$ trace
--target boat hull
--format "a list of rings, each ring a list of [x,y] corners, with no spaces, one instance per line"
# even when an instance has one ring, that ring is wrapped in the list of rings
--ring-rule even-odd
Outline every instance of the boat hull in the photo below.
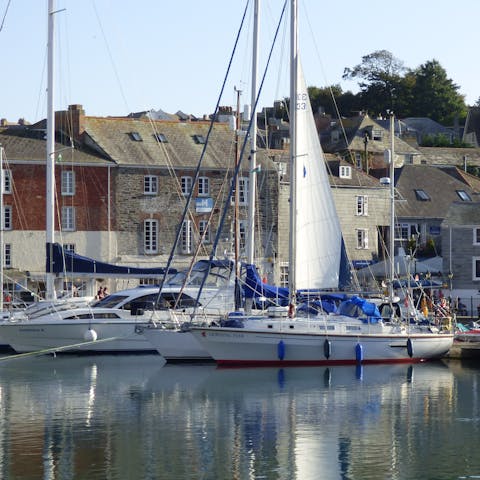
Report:
[[[339,335],[329,335],[318,333],[293,333],[222,328],[204,328],[194,327],[192,333],[219,365],[329,365],[381,363],[414,363],[442,357],[448,352],[453,343],[453,334],[408,334],[377,335],[373,334]]]
[[[121,322],[85,323],[78,320],[74,322],[69,321],[35,324],[34,322],[4,323],[0,325],[0,333],[3,341],[7,342],[17,353],[23,353],[39,351],[49,349],[55,349],[66,352],[93,352],[97,353],[106,352],[110,353],[119,352],[157,352],[150,343],[141,335],[134,331],[138,324],[130,322]]]
[[[190,361],[211,361],[212,357],[191,333],[192,332],[178,330],[157,328],[149,326],[150,327],[142,329],[142,333],[151,345],[169,362]]]

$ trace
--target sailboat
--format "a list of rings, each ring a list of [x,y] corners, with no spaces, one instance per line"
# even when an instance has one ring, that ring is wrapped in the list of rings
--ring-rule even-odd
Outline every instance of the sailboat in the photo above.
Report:
[[[289,260],[289,307],[277,307],[263,317],[235,314],[236,327],[192,326],[191,333],[219,365],[301,365],[418,362],[443,356],[453,345],[453,333],[428,324],[411,323],[394,318],[383,318],[375,304],[356,296],[345,299],[331,311],[322,304],[321,297],[312,302],[313,291],[338,288],[341,267],[342,247],[341,232],[329,183],[324,160],[299,59],[297,41],[297,0],[291,0],[290,146],[290,237]],[[302,296],[308,300],[302,304]]]

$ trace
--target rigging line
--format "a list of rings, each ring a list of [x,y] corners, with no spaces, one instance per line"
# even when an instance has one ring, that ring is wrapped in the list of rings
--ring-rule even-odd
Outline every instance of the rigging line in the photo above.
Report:
[[[103,38],[105,43],[108,54],[110,58],[111,64],[114,71],[115,76],[117,80],[121,95],[125,104],[127,111],[130,111],[126,97],[121,83],[119,74],[114,61],[112,53],[106,38],[102,23],[101,22],[94,1],[92,1],[93,9],[97,19],[100,29]]]
[[[285,0],[277,26],[268,57],[262,78],[252,111],[256,111],[257,106],[263,87],[270,62],[272,57],[275,44],[285,11],[287,3],[287,0]],[[225,204],[219,223],[213,247],[209,259],[211,263],[215,255],[222,232],[227,213],[229,206],[227,201]],[[244,154],[248,139],[248,135],[245,136],[241,150],[239,160],[234,170],[234,174],[232,180],[229,193],[230,198],[232,196],[234,187],[242,162],[244,158]],[[203,278],[197,294],[197,305],[207,277],[208,272]],[[251,132],[252,122],[256,120],[252,114],[250,119],[247,132]],[[196,314],[197,306],[195,306],[192,316]]]
[[[216,117],[223,94],[230,71],[235,53],[239,42],[240,34],[242,30],[249,4],[249,0],[247,0],[245,8],[231,55],[229,61],[228,66],[218,98],[214,113],[212,116],[207,134],[205,143],[203,146],[200,158],[196,168],[195,175],[184,209],[182,218],[185,219],[193,196],[193,192],[200,173],[200,169],[206,150]],[[173,259],[174,253],[178,245],[182,231],[183,221],[181,221],[178,226],[175,239],[167,263],[164,274],[160,283],[159,291],[157,299],[157,303],[160,299],[160,295]]]
[[[0,27],[0,32],[2,31],[4,26],[6,17],[11,1],[12,0],[9,0],[4,13]]]

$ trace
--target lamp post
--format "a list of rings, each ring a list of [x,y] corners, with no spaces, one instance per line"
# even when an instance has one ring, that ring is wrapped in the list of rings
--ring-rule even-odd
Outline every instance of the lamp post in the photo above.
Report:
[[[452,290],[452,284],[453,274],[450,270],[448,274],[449,282],[449,284],[450,294]]]

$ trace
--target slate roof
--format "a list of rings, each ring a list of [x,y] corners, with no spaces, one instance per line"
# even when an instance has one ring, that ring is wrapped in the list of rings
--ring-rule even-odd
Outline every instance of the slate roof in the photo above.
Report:
[[[354,151],[364,151],[365,147],[364,139],[366,130],[370,135],[373,129],[378,129],[383,131],[383,139],[378,141],[370,139],[367,146],[369,152],[382,153],[391,146],[389,131],[383,127],[379,121],[374,120],[367,116],[356,117],[342,120],[343,127],[347,138],[347,144],[342,134],[340,135],[339,140],[335,142],[322,140],[322,144],[325,145],[325,149],[331,152],[343,150],[347,148]],[[418,150],[399,138],[395,136],[395,152],[398,154],[419,154]],[[386,121],[382,121],[384,124]]]
[[[474,201],[479,198],[478,191],[468,186],[465,182],[458,179],[439,168],[425,165],[406,165],[400,169],[396,169],[395,174],[395,188],[401,201],[396,202],[396,213],[399,217],[422,218],[434,218],[439,219],[444,218],[451,204],[461,200],[456,190],[464,190]],[[414,190],[423,190],[428,196],[429,200],[420,200]]]
[[[480,225],[480,202],[453,202],[450,206],[444,220],[443,227],[453,226]]]
[[[44,132],[32,130],[27,127],[20,129],[17,128],[13,129],[8,128],[4,129],[0,129],[0,142],[4,148],[6,157],[8,161],[28,161],[42,163],[46,163],[46,142]],[[61,153],[63,160],[76,164],[107,164],[111,163],[109,160],[92,151],[84,151],[77,148],[71,149],[60,143],[56,142],[55,147],[56,151]]]
[[[329,178],[331,186],[371,187],[380,187],[379,181],[378,179],[366,174],[363,170],[356,168],[346,161],[330,154],[325,154],[327,163],[327,168],[329,172]],[[340,166],[350,166],[352,174],[351,178],[343,178],[339,176]]]

